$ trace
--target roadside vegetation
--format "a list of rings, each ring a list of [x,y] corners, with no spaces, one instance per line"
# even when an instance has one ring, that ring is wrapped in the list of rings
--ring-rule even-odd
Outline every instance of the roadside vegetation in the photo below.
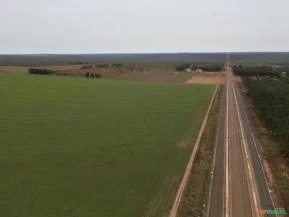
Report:
[[[203,135],[201,139],[199,150],[198,150],[190,176],[188,185],[186,189],[185,193],[178,212],[178,217],[195,217],[206,216],[208,200],[209,200],[210,173],[212,168],[212,163],[214,152],[215,142],[218,122],[219,104],[222,91],[222,88],[219,88],[214,102],[213,103],[212,109],[209,115],[207,124],[204,131]]]
[[[273,78],[280,77],[287,77],[285,76],[289,75],[289,65],[285,64],[281,64],[283,65],[265,65],[255,66],[241,65],[237,65],[233,66],[233,70],[235,75],[244,76],[260,76],[275,77]]]
[[[234,74],[243,76],[243,80],[245,85],[248,89],[247,94],[252,100],[253,104],[256,109],[258,114],[264,122],[266,127],[274,138],[279,144],[282,156],[289,162],[289,92],[289,65],[283,64],[284,65],[273,66],[269,65],[263,66],[248,66],[238,65],[233,67]]]
[[[248,96],[254,101],[252,101],[259,115],[265,123],[266,128],[270,130],[271,134],[279,143],[282,156],[289,162],[289,82],[288,78],[279,79],[263,78],[254,78],[246,76],[243,81],[248,89]]]
[[[279,206],[284,207],[288,212],[289,190],[289,112],[289,79],[287,73],[274,72],[270,69],[266,74],[259,71],[254,73],[245,72],[241,72],[243,80],[242,91],[247,95],[246,100],[247,107],[250,112],[251,119],[259,136],[266,162],[270,165],[271,171],[267,171],[267,177],[272,186],[274,192],[273,194]]]
[[[0,217],[14,216],[29,217],[33,216],[52,217],[98,217],[134,217],[138,216],[159,217],[168,214],[172,204],[204,116],[214,89],[212,85],[192,85],[136,82],[68,77],[19,74],[0,74],[0,145],[1,149],[0,168],[1,172],[0,185]]]

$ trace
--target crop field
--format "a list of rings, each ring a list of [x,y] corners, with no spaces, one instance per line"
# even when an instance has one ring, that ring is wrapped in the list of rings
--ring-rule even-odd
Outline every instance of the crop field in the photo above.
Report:
[[[196,85],[134,82],[54,76],[41,76],[22,74],[0,74],[0,208],[0,217],[160,217],[168,214],[187,162],[214,89],[212,85]]]

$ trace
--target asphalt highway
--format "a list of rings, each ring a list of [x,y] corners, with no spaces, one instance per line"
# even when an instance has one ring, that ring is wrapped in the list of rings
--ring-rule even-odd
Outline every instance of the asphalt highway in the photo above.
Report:
[[[269,188],[264,171],[259,149],[259,142],[253,132],[244,104],[240,91],[234,80],[231,67],[226,63],[226,82],[224,87],[220,104],[220,110],[213,169],[212,174],[212,179],[210,196],[207,217],[258,217],[260,209],[271,209],[275,208],[271,197]]]

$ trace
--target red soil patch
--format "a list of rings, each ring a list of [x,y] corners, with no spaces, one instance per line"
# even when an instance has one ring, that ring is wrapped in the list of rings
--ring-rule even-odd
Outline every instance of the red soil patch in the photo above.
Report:
[[[199,75],[195,75],[190,79],[185,82],[187,84],[223,84],[225,83],[225,79],[223,74],[211,75],[205,75],[197,74]]]

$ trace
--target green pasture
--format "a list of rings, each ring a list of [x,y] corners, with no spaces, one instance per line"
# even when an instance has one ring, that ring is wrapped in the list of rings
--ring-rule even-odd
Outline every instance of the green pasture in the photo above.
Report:
[[[135,82],[51,76],[40,76],[24,74],[0,74],[0,217],[161,217],[167,215],[171,206],[205,113],[214,90],[214,86]]]

